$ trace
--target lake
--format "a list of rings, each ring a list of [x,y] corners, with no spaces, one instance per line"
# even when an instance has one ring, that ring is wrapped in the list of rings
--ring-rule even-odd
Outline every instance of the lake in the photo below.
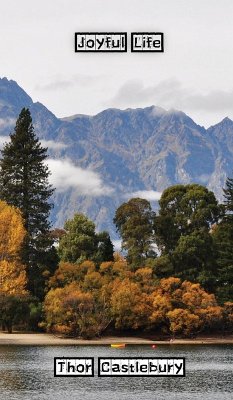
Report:
[[[193,400],[197,399],[212,400],[229,400],[233,398],[233,345],[227,345],[162,345],[153,350],[150,346],[128,346],[124,349],[113,349],[108,346],[18,346],[11,345],[7,346],[0,346],[0,400],[74,400],[78,399],[97,400],[164,400],[184,400]],[[186,377],[107,377],[101,378],[97,376],[97,357],[186,357]],[[95,357],[95,377],[54,377],[54,357],[64,357]]]

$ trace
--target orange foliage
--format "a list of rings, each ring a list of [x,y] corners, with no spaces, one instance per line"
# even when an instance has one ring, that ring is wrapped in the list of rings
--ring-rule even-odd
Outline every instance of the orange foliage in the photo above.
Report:
[[[122,281],[117,280],[113,283],[111,301],[111,309],[114,316],[116,328],[131,328],[136,329],[142,326],[145,326],[147,320],[150,312],[150,308],[148,302],[146,294],[141,292],[141,288],[138,284],[133,282],[127,278]]]
[[[75,282],[83,281],[87,273],[90,273],[95,271],[95,266],[93,262],[91,261],[84,261],[81,265],[68,262],[62,262],[60,263],[58,268],[50,279],[49,282],[49,286],[53,288],[58,287],[62,287],[70,283]]]
[[[170,324],[170,330],[172,334],[182,334],[186,336],[188,336],[201,327],[201,322],[199,317],[188,310],[175,308],[174,310],[168,312],[167,316],[169,320]]]
[[[0,261],[0,292],[3,293],[11,295],[15,294],[19,295],[27,293],[26,288],[26,274],[25,267],[17,261],[12,261],[10,262],[5,260],[1,260],[3,261]]]
[[[0,292],[6,295],[22,295],[26,294],[26,284],[27,282],[25,268],[20,261],[19,255],[26,233],[23,224],[23,220],[20,212],[17,208],[10,206],[5,201],[0,201]]]
[[[167,279],[162,279],[156,291],[152,293],[151,298],[153,309],[150,319],[155,325],[163,324],[167,325],[171,333],[181,333],[185,335],[189,335],[203,329],[211,329],[217,326],[221,323],[223,316],[223,312],[222,308],[218,306],[214,295],[206,292],[201,288],[200,284],[195,284],[188,281],[180,282],[182,281],[178,278],[171,277]]]
[[[232,332],[233,330],[233,302],[227,302],[225,303],[224,304],[223,311],[225,322],[226,328],[230,331]]]
[[[0,260],[8,260],[15,259],[18,255],[20,249],[24,240],[26,233],[25,229],[24,229],[22,217],[20,212],[16,207],[10,206],[4,201],[0,201]]]
[[[218,326],[221,322],[223,317],[223,309],[218,306],[214,295],[206,293],[199,284],[186,281],[182,282],[179,278],[172,277],[159,281],[154,280],[152,268],[148,267],[138,268],[134,273],[129,267],[124,258],[116,257],[115,261],[101,263],[99,270],[92,262],[86,261],[80,265],[62,262],[50,282],[52,288],[46,297],[45,308],[47,326],[51,323],[56,327],[57,331],[66,331],[65,327],[69,327],[70,332],[75,332],[74,326],[78,326],[78,333],[90,331],[95,326],[100,325],[99,315],[106,326],[106,321],[112,320],[117,329],[149,329],[156,327],[169,331],[173,334],[191,335],[205,329],[211,329]],[[85,306],[86,316],[81,313],[81,300]],[[84,327],[79,326],[86,320]]]
[[[80,336],[88,338],[96,335],[109,323],[104,311],[104,305],[96,303],[91,293],[83,292],[77,283],[74,282],[67,285],[63,288],[58,288],[52,289],[46,294],[44,305],[44,309],[46,316],[46,325],[49,330],[66,334],[71,334],[76,336]]]

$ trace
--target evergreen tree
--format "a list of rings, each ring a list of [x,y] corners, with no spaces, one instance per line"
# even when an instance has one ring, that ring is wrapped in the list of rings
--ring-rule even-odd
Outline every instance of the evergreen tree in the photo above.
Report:
[[[6,143],[2,151],[2,158],[0,161],[0,198],[9,204],[19,208],[22,214],[24,221],[24,226],[27,232],[22,251],[22,260],[27,268],[29,290],[36,296],[43,297],[44,276],[47,269],[46,260],[50,262],[49,268],[54,269],[57,262],[55,250],[52,246],[52,240],[49,234],[50,224],[48,219],[52,204],[48,201],[54,190],[48,182],[49,172],[48,167],[44,162],[47,157],[47,149],[42,147],[34,132],[31,115],[29,109],[23,108],[18,118],[13,132],[10,136],[10,142]]]
[[[217,294],[219,299],[222,303],[228,301],[233,301],[233,178],[227,178],[226,183],[226,187],[227,188],[223,189],[225,200],[224,202],[226,214],[220,224],[214,229],[213,236],[217,252],[218,278],[218,289]]]
[[[113,244],[110,237],[109,233],[105,231],[96,234],[97,243],[97,247],[98,249],[95,256],[94,260],[98,265],[102,263],[100,262],[107,261],[112,261],[114,260],[113,251]]]
[[[227,188],[223,189],[225,199],[224,204],[225,202],[225,207],[228,215],[227,218],[233,220],[233,214],[232,216],[233,210],[233,178],[227,178],[226,183],[226,187]]]
[[[221,303],[228,301],[233,301],[233,223],[228,221],[223,220],[214,230],[213,235],[214,242],[217,253],[216,259],[218,268],[217,271],[217,296]]]
[[[149,258],[153,259],[157,256],[153,248],[153,238],[154,230],[155,212],[152,211],[150,203],[147,200],[138,198],[132,198],[127,202],[122,204],[116,211],[114,219],[114,222],[118,231],[122,238],[122,249],[127,251],[127,260],[133,269],[134,268],[145,265],[145,261]]]
[[[180,238],[192,234],[193,232],[204,231],[208,232],[213,224],[217,222],[222,217],[223,213],[222,207],[218,203],[213,192],[210,191],[205,187],[198,184],[194,184],[182,185],[180,184],[171,186],[164,191],[159,201],[160,209],[158,217],[156,219],[156,241],[163,254],[172,254],[176,247]]]
[[[105,261],[113,261],[113,246],[109,234],[105,231],[97,233],[95,231],[95,226],[94,222],[88,219],[84,214],[76,213],[72,219],[66,221],[64,226],[65,232],[60,239],[58,252],[62,261],[79,264],[86,260],[90,260],[97,263],[98,266]]]

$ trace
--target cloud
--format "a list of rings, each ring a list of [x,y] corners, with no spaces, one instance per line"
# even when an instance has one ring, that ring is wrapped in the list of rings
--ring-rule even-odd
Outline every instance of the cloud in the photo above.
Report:
[[[99,174],[88,169],[83,169],[74,165],[69,159],[62,160],[48,159],[46,162],[48,165],[50,172],[51,170],[50,182],[59,192],[63,192],[69,188],[78,188],[80,195],[91,196],[95,197],[100,196],[108,196],[113,193],[113,189],[105,185],[104,184]]]
[[[190,87],[186,87],[177,79],[172,78],[150,86],[145,86],[142,80],[137,79],[135,80],[130,80],[121,86],[116,94],[108,103],[116,107],[133,107],[139,105],[150,105],[154,104],[168,109],[173,108],[184,110],[212,112],[223,111],[225,112],[232,111],[233,95],[233,90],[226,91],[222,90],[214,90],[204,93],[199,91],[195,88]]]
[[[40,141],[43,147],[48,147],[49,149],[56,150],[60,150],[68,147],[68,145],[64,143],[60,142],[56,142],[52,140],[43,140],[43,139]]]
[[[72,81],[68,80],[56,80],[47,84],[41,84],[36,86],[35,88],[36,90],[47,91],[52,91],[65,90],[72,86]]]
[[[204,184],[208,183],[210,179],[211,175],[212,174],[201,174],[201,175],[197,177],[200,182]]]
[[[11,128],[15,125],[16,120],[15,118],[11,118],[7,117],[8,118],[0,118],[0,129]]]
[[[162,192],[160,192],[152,190],[143,190],[141,191],[137,191],[130,193],[129,193],[124,197],[131,198],[141,198],[145,199],[149,201],[158,201],[160,198],[162,194]]]
[[[78,74],[74,75],[69,79],[64,79],[60,77],[56,78],[52,81],[49,83],[36,85],[35,89],[41,91],[54,91],[67,90],[75,86],[81,86],[85,88],[87,86],[91,86],[103,80],[103,76],[102,75],[94,76],[83,74]]]
[[[121,240],[113,240],[112,242],[114,247],[114,251],[118,251],[121,250]]]
[[[2,148],[3,147],[5,143],[9,142],[10,139],[9,136],[0,136],[0,148]]]
[[[56,142],[52,140],[42,140],[40,141],[43,147],[48,147],[49,149],[56,150],[60,150],[65,148],[69,146],[64,143],[60,142]],[[10,141],[10,137],[8,136],[0,136],[0,148],[1,146],[2,148],[5,143]]]

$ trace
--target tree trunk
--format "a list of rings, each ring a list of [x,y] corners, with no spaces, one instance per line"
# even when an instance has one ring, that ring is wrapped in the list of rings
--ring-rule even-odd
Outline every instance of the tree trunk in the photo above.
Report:
[[[12,333],[12,322],[11,324],[10,322],[6,324],[7,329],[8,333]]]

